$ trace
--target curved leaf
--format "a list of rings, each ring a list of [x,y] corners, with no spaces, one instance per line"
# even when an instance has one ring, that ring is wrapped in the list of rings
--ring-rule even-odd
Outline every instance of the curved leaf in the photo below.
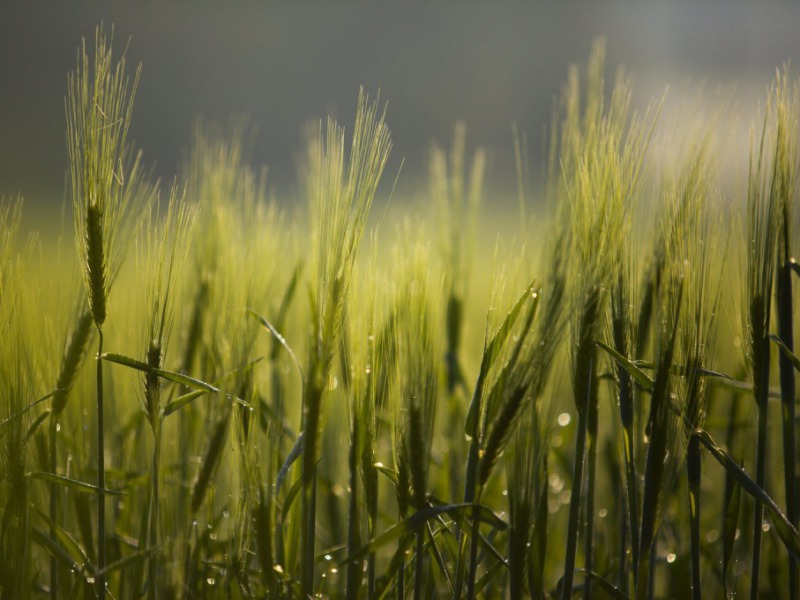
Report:
[[[743,490],[766,508],[770,515],[774,527],[779,537],[791,555],[800,561],[800,535],[774,501],[741,467],[726,451],[719,447],[707,432],[702,430],[693,433],[716,459],[737,482]]]
[[[249,403],[237,397],[223,392],[215,386],[201,380],[191,377],[187,375],[153,367],[143,362],[130,357],[114,353],[103,353],[100,357],[101,359],[128,367],[146,373],[152,374],[177,384],[196,390],[201,390],[214,393],[222,393],[225,397],[238,403],[250,409]]]
[[[59,391],[58,389],[52,391],[44,396],[36,400],[24,408],[0,421],[0,427],[4,426],[8,423],[14,420],[19,418],[39,404],[54,396]]]
[[[358,560],[395,540],[415,533],[431,519],[443,514],[447,514],[452,517],[472,515],[476,508],[480,520],[491,525],[500,530],[505,530],[508,526],[506,522],[501,519],[485,506],[468,503],[461,504],[438,506],[426,506],[418,510],[374,539],[354,554],[343,560],[340,564]]]
[[[791,351],[786,345],[777,335],[773,334],[769,334],[770,340],[777,345],[786,358],[788,358],[796,370],[800,371],[800,358]]]
[[[467,417],[465,427],[466,434],[471,436],[475,430],[479,411],[482,387],[486,376],[497,357],[500,349],[510,333],[517,318],[525,302],[535,291],[535,281],[532,281],[518,299],[506,316],[502,324],[492,338],[485,343],[480,368],[479,377]]]
[[[606,351],[645,391],[652,392],[654,388],[654,381],[638,366],[632,361],[625,357],[616,350],[610,346],[601,341],[597,341],[596,345]]]
[[[268,320],[251,309],[247,307],[247,312],[264,326],[275,339],[287,352],[293,363],[300,375],[302,382],[306,381],[305,375],[299,360],[286,340],[281,334]]]
[[[608,581],[595,572],[584,569],[576,569],[576,572],[584,574],[598,584],[609,596],[618,600],[629,600],[629,597],[618,587]]]
[[[47,472],[29,472],[25,475],[30,478],[59,484],[81,493],[86,493],[97,494],[98,492],[104,495],[111,495],[122,496],[126,495],[123,491],[105,489],[101,489],[94,485],[77,480]]]

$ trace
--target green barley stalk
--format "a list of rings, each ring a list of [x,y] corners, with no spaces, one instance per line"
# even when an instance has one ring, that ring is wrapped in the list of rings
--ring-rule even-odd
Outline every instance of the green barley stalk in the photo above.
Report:
[[[397,357],[395,379],[395,417],[398,430],[394,440],[401,442],[394,452],[399,456],[398,472],[403,464],[407,465],[410,488],[409,506],[415,510],[423,508],[427,504],[428,482],[428,466],[430,461],[438,392],[438,379],[435,358],[438,354],[431,326],[431,306],[436,306],[437,290],[433,289],[428,271],[429,251],[420,243],[416,243],[406,263],[400,265],[401,273],[399,279],[401,286],[397,300],[397,318],[396,339]],[[416,532],[416,561],[414,575],[414,600],[421,598],[424,573],[424,543],[426,532],[423,527]]]
[[[98,356],[102,354],[103,338],[102,328],[107,315],[107,299],[119,259],[115,249],[118,226],[125,215],[128,202],[138,186],[130,184],[137,182],[138,158],[130,162],[131,155],[127,143],[127,135],[140,69],[136,70],[132,82],[128,78],[124,56],[115,63],[111,48],[112,42],[99,27],[95,35],[94,62],[90,61],[84,41],[79,53],[77,70],[68,77],[66,104],[69,177],[75,220],[77,246],[82,262],[90,309],[99,335]],[[105,489],[105,470],[102,361],[97,360],[97,490]],[[97,581],[98,597],[106,598],[106,529],[104,496],[98,490],[97,499],[98,554]]]
[[[781,201],[778,188],[781,155],[768,156],[768,133],[774,94],[770,92],[769,112],[765,117],[758,147],[752,149],[748,184],[746,238],[748,245],[745,257],[743,316],[745,359],[753,381],[753,391],[758,413],[756,456],[756,484],[763,489],[766,481],[767,425],[768,402],[770,375],[770,344],[768,336],[771,319],[772,294],[777,265],[777,244],[779,240]],[[751,597],[755,599],[759,593],[763,508],[759,502],[754,508],[751,589]]]
[[[357,310],[351,305],[348,319],[352,333],[348,354],[350,363],[345,366],[347,377],[342,379],[351,383],[348,393],[351,397],[350,466],[350,504],[348,520],[348,556],[354,555],[361,547],[361,519],[360,514],[362,503],[366,511],[369,541],[375,538],[378,513],[378,478],[375,466],[377,459],[378,426],[377,417],[383,403],[380,380],[382,372],[393,369],[392,358],[386,348],[386,329],[377,327],[383,316],[379,309],[388,300],[382,292],[386,286],[377,272],[377,234],[371,237],[371,251],[366,270],[354,272],[354,289],[359,291],[355,294],[363,300]],[[347,563],[346,596],[355,598],[363,576],[363,562],[351,561]],[[367,586],[367,598],[375,597],[375,552],[366,556]]]
[[[2,497],[5,501],[2,517],[2,536],[0,540],[0,552],[4,558],[0,570],[0,588],[3,598],[32,598],[31,577],[31,527],[30,495],[33,490],[27,475],[27,431],[30,420],[24,409],[34,396],[30,369],[32,364],[31,357],[26,351],[22,328],[10,326],[0,329],[9,351],[3,353],[0,369],[0,388],[4,393],[3,425],[0,429],[0,470],[3,474]],[[23,309],[19,299],[7,300],[8,307],[14,309],[17,317]],[[0,313],[0,317],[5,318],[6,314]]]
[[[618,363],[615,368],[617,384],[617,397],[622,428],[622,439],[625,470],[626,520],[626,534],[630,540],[631,562],[638,564],[639,483],[637,472],[636,441],[634,418],[634,390],[632,376]],[[611,292],[611,302],[610,337],[616,350],[620,355],[630,359],[635,355],[635,342],[631,318],[632,297],[636,278],[636,266],[627,245],[622,251],[615,268],[617,273]],[[623,558],[627,555],[623,546],[622,554]]]
[[[646,149],[655,121],[655,111],[650,111],[642,118],[628,119],[631,91],[624,81],[618,81],[606,108],[603,93],[603,47],[595,46],[589,65],[583,115],[577,109],[582,99],[576,75],[572,76],[564,102],[565,120],[562,125],[561,147],[564,190],[560,193],[568,200],[572,231],[572,266],[578,281],[573,292],[573,320],[571,326],[571,350],[574,399],[578,414],[576,445],[567,547],[561,593],[564,600],[571,595],[574,575],[585,459],[590,458],[589,473],[594,474],[597,437],[597,363],[595,345],[601,336],[607,291],[613,280],[613,262],[619,255],[621,241],[625,238],[629,224],[630,207],[634,205],[638,193]],[[586,568],[591,571],[593,560],[593,514],[586,513]],[[586,495],[589,509],[593,506],[594,478],[590,477]],[[591,595],[591,580],[587,579],[587,596]]]
[[[539,541],[545,538],[533,535],[540,533],[541,528],[546,528],[547,452],[549,445],[549,432],[542,424],[538,414],[538,408],[531,404],[524,410],[509,447],[506,469],[507,477],[510,527],[508,558],[510,571],[509,578],[509,590],[511,598],[521,598],[528,594],[536,598],[541,597],[544,589],[542,580],[544,553]],[[530,560],[535,555],[539,560]],[[544,520],[539,518],[544,513]]]
[[[693,599],[701,599],[700,488],[702,467],[701,448],[693,432],[703,429],[706,413],[706,384],[700,373],[702,369],[710,369],[716,325],[715,317],[719,298],[719,278],[715,277],[715,269],[722,263],[720,247],[722,243],[713,226],[720,218],[718,193],[705,180],[692,178],[692,173],[703,173],[706,161],[698,155],[696,169],[690,171],[683,192],[695,206],[696,215],[686,225],[682,262],[688,271],[685,276],[686,301],[680,317],[682,330],[679,345],[679,360],[685,370],[679,384],[679,397],[684,411],[688,437],[686,460],[689,505]]]
[[[656,368],[651,396],[650,416],[648,425],[649,437],[645,465],[642,500],[639,557],[636,579],[636,597],[641,600],[652,596],[653,584],[653,552],[662,514],[665,493],[673,475],[672,470],[676,463],[679,447],[679,425],[673,405],[671,374],[674,363],[678,333],[680,313],[684,291],[683,276],[679,273],[669,273],[670,278],[662,283],[663,300],[659,299],[657,314],[661,328],[658,337]]]
[[[459,527],[458,533],[459,549],[456,568],[455,590],[457,599],[461,597],[468,569],[470,573],[467,585],[467,594],[474,593],[474,578],[477,567],[477,536],[479,524],[476,518],[480,493],[479,478],[486,426],[489,421],[487,407],[490,398],[494,397],[494,413],[499,411],[499,401],[506,393],[504,371],[509,373],[516,364],[511,358],[519,355],[525,342],[539,304],[539,295],[533,284],[525,288],[499,325],[493,324],[491,317],[495,310],[491,307],[487,313],[482,357],[479,371],[465,425],[465,432],[469,440],[464,495],[464,503],[476,503],[472,517],[473,521],[469,538],[469,562],[467,562],[467,538]],[[494,306],[505,286],[507,277],[504,269],[498,269],[492,276],[491,306]],[[513,331],[520,334],[518,343],[514,344],[507,342]],[[524,309],[525,315],[524,320],[527,326],[518,326],[517,321]],[[516,386],[513,393],[524,396],[524,386]],[[497,388],[498,392],[493,392],[492,388]]]
[[[81,307],[76,313],[76,319],[66,341],[52,404],[49,427],[50,469],[53,474],[58,474],[58,451],[56,439],[59,426],[59,419],[65,407],[70,393],[86,353],[92,330],[93,320],[85,301],[81,303]],[[58,521],[58,488],[54,483],[50,490],[50,503],[49,507],[50,527],[50,534],[55,540]],[[51,598],[55,599],[58,594],[59,583],[58,576],[59,572],[57,558],[52,556],[50,566],[50,576]]]
[[[788,67],[776,75],[775,96],[775,155],[773,160],[772,187],[780,204],[781,222],[775,309],[779,336],[791,353],[794,349],[793,330],[793,307],[791,274],[793,261],[792,232],[794,205],[798,199],[796,187],[798,163],[797,149],[798,117],[800,110],[800,97],[797,86],[790,91],[788,81]],[[794,526],[798,526],[795,423],[795,373],[789,357],[784,353],[779,354],[779,368],[782,405],[784,482],[787,517]],[[793,600],[798,599],[798,562],[789,556],[789,597]]]
[[[391,148],[389,133],[383,114],[379,113],[377,103],[371,103],[362,92],[359,96],[350,152],[346,155],[344,129],[332,120],[328,121],[324,136],[320,138],[320,153],[315,164],[316,180],[310,188],[311,213],[314,226],[317,267],[317,281],[312,297],[313,320],[309,356],[308,381],[303,394],[303,421],[304,441],[302,461],[303,490],[302,495],[301,583],[304,596],[312,593],[314,585],[314,559],[316,516],[314,493],[321,422],[322,396],[327,386],[335,352],[339,346],[345,306],[349,291],[352,270],[371,205]]]
[[[186,257],[189,233],[195,215],[173,185],[163,218],[159,213],[159,204],[155,204],[146,212],[139,243],[140,266],[145,284],[148,313],[147,335],[145,341],[145,364],[154,369],[163,369],[168,342],[172,327],[176,289],[176,278]],[[159,518],[160,488],[159,484],[164,413],[163,380],[152,370],[143,376],[143,410],[154,439],[147,516],[148,524],[146,546],[149,550],[148,559],[148,596],[153,599],[158,598],[159,547]]]
[[[456,126],[451,150],[449,156],[439,146],[433,149],[430,164],[430,195],[436,205],[437,229],[440,233],[439,248],[446,270],[447,309],[445,318],[447,346],[446,350],[447,386],[449,395],[454,394],[456,387],[464,384],[462,370],[458,359],[463,333],[465,303],[469,285],[473,250],[478,214],[482,199],[486,159],[485,152],[479,148],[474,153],[471,168],[467,175],[466,146],[466,127],[460,121]]]
[[[448,456],[450,497],[454,494],[459,482],[458,466],[465,447],[459,442],[462,438],[458,427],[462,417],[466,387],[462,364],[462,343],[473,260],[477,221],[482,200],[486,163],[486,153],[480,148],[476,149],[469,170],[466,151],[466,126],[459,121],[456,126],[449,154],[437,146],[432,149],[429,170],[429,192],[435,207],[435,218],[439,249],[445,274],[446,312],[444,321],[446,345],[445,358],[448,412],[453,416],[448,422],[447,438],[451,440]]]
[[[566,264],[562,254],[563,246],[559,237],[552,245],[550,268],[547,279],[547,288],[535,292],[531,308],[522,324],[518,339],[498,380],[487,395],[485,418],[481,435],[482,450],[478,468],[478,486],[474,502],[480,503],[486,485],[511,437],[517,429],[522,411],[536,411],[540,422],[547,422],[547,415],[550,409],[549,399],[542,397],[557,350],[562,341],[562,334],[565,323],[564,299],[566,275],[564,271]],[[474,585],[477,567],[478,521],[476,514],[473,518],[473,532],[471,539],[470,572],[468,580],[468,597],[474,597]],[[546,436],[537,435],[530,452],[543,452],[547,440]],[[541,311],[537,310],[540,295],[542,306]],[[541,486],[537,480],[537,491]]]
[[[3,598],[31,598],[31,513],[29,506],[31,487],[26,475],[27,455],[27,430],[30,419],[26,407],[34,397],[30,340],[26,337],[30,332],[24,325],[30,323],[27,298],[23,295],[29,288],[23,289],[24,266],[23,257],[17,255],[17,245],[22,213],[22,199],[18,198],[0,207],[0,339],[4,340],[0,348],[0,393],[2,397],[2,417],[0,421],[0,499],[2,503],[2,515],[0,522],[0,553],[3,559],[0,568],[0,592]]]

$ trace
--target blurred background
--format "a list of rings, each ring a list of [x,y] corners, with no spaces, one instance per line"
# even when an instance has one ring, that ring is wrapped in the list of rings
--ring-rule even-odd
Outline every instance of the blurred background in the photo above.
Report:
[[[302,148],[304,124],[329,114],[351,125],[359,86],[388,101],[388,119],[395,145],[389,172],[396,173],[404,159],[397,195],[413,194],[424,185],[430,143],[449,144],[456,119],[466,122],[468,145],[484,145],[489,155],[488,189],[500,197],[515,187],[512,123],[528,134],[532,165],[541,164],[544,133],[570,63],[585,63],[593,39],[603,35],[607,41],[607,67],[610,77],[618,66],[624,66],[634,82],[634,104],[641,108],[668,89],[665,124],[681,121],[683,107],[714,103],[718,90],[734,90],[736,113],[750,115],[765,94],[776,68],[789,59],[797,64],[800,51],[800,7],[795,3],[710,1],[514,3],[262,2],[236,1],[12,2],[0,7],[0,194],[25,196],[28,214],[44,215],[61,209],[66,165],[64,99],[67,72],[74,67],[81,36],[92,44],[96,24],[115,25],[115,46],[120,49],[130,40],[127,56],[132,64],[143,62],[143,74],[135,106],[131,135],[161,178],[172,180],[186,151],[196,118],[225,122],[230,115],[246,115],[257,128],[251,162],[268,165],[270,186],[280,199],[297,196],[295,161]],[[747,136],[750,118],[726,119],[721,120],[723,129],[735,126]],[[706,100],[696,100],[700,87],[708,92]]]

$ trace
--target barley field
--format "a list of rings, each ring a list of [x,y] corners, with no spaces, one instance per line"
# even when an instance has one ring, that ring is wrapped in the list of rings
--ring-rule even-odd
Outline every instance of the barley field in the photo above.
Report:
[[[546,164],[529,164],[525,134],[514,135],[518,199],[498,210],[485,183],[487,153],[470,145],[466,125],[457,122],[451,141],[432,150],[426,192],[414,200],[390,198],[399,174],[387,167],[392,150],[391,107],[377,92],[353,90],[353,111],[340,121],[326,118],[309,126],[299,172],[305,204],[282,203],[269,192],[267,172],[248,161],[248,124],[197,122],[182,170],[170,181],[158,181],[128,135],[138,87],[146,85],[146,66],[127,63],[123,44],[102,27],[82,42],[64,92],[67,159],[65,223],[55,238],[22,229],[24,199],[5,196],[0,207],[0,592],[1,598],[575,598],[800,597],[798,561],[800,557],[795,326],[800,247],[798,194],[800,90],[788,67],[779,66],[749,135],[748,160],[733,182],[723,176],[725,98],[712,118],[699,123],[687,116],[668,141],[680,149],[663,160],[663,97],[636,111],[625,74],[607,81],[603,43],[567,72],[548,133]]]

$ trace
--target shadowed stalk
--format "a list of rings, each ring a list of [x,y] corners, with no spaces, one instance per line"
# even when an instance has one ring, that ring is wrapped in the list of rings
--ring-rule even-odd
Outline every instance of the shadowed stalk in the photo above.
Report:
[[[595,350],[594,342],[597,336],[601,303],[600,289],[589,290],[580,321],[573,379],[575,404],[578,411],[576,433],[574,461],[572,478],[566,552],[561,592],[562,600],[571,598],[575,568],[580,521],[580,509],[582,501],[582,490],[586,457],[586,446],[589,423],[589,413],[593,410],[590,406],[597,403],[597,379],[595,373]]]
[[[149,550],[148,559],[148,597],[153,600],[159,597],[158,589],[159,541],[159,504],[160,496],[159,487],[161,456],[161,431],[160,426],[153,430],[154,444],[152,457],[148,514],[148,532],[146,546]]]
[[[781,232],[779,244],[779,262],[776,268],[776,302],[775,306],[779,338],[790,352],[794,352],[793,327],[794,329],[792,278],[792,232],[794,205],[797,201],[796,186],[798,162],[797,152],[798,116],[800,101],[797,87],[790,91],[787,80],[788,67],[776,75],[776,126],[772,189],[779,199],[781,216]],[[784,483],[787,517],[792,525],[798,527],[797,477],[796,466],[795,375],[791,359],[782,351],[779,355],[779,370],[781,395],[783,439]],[[789,556],[789,597],[793,600],[798,599],[798,561]]]
[[[702,597],[700,561],[701,554],[700,537],[700,523],[701,501],[700,489],[702,462],[702,447],[693,435],[689,441],[686,457],[687,467],[687,480],[689,496],[689,510],[691,554],[692,598],[698,600]]]
[[[649,429],[650,433],[645,465],[640,538],[640,544],[636,596],[640,600],[651,597],[654,586],[654,551],[663,505],[663,497],[670,478],[670,458],[674,463],[676,451],[676,418],[671,405],[671,384],[670,380],[676,346],[680,311],[684,289],[682,280],[670,279],[663,291],[665,297],[663,323],[658,342],[657,364],[651,400]]]
[[[764,490],[766,479],[767,427],[770,372],[770,344],[768,336],[771,319],[771,300],[775,276],[780,222],[779,174],[780,146],[777,145],[771,168],[766,148],[770,116],[769,111],[765,118],[758,147],[752,150],[748,185],[746,238],[749,246],[745,258],[744,291],[743,308],[746,362],[753,382],[753,392],[758,414],[755,475],[757,485]],[[759,593],[762,535],[763,505],[756,503],[754,510],[752,545],[751,598],[756,599]],[[769,102],[770,109],[774,98],[771,92]]]
[[[361,437],[363,436],[362,429],[359,425],[359,416],[354,410],[351,426],[352,439],[349,452],[349,465],[350,473],[349,477],[350,493],[348,513],[347,555],[352,556],[361,545],[359,499],[359,468],[360,448],[363,444]],[[358,596],[358,591],[360,587],[362,578],[362,561],[349,561],[347,565],[346,578],[346,596],[348,600],[355,600]]]
[[[721,567],[724,593],[726,598],[730,597],[728,579],[728,574],[733,554],[733,547],[736,537],[740,506],[741,488],[736,482],[732,474],[726,469],[723,500],[724,509],[722,513],[721,525],[723,549]],[[742,394],[733,391],[730,398],[730,408],[728,416],[728,425],[726,435],[726,446],[730,452],[735,452],[738,429],[737,423],[740,417],[742,401]]]
[[[539,422],[538,407],[530,404],[520,418],[520,423],[508,447],[508,459],[506,466],[510,528],[508,545],[509,577],[509,589],[511,598],[521,598],[528,594],[538,598],[545,588],[542,579],[546,540],[540,533],[547,528],[547,485],[546,466],[549,435]]]
[[[633,387],[630,374],[620,364],[615,364],[619,410],[623,437],[622,441],[625,467],[626,519],[627,523],[626,532],[630,538],[631,560],[634,566],[638,564],[639,538],[639,484],[636,466],[635,437],[634,428]],[[611,296],[611,336],[616,350],[621,356],[629,358],[633,357],[631,334],[629,323],[631,322],[629,290],[631,274],[627,272],[624,265],[620,265],[615,284]]]
[[[586,505],[585,532],[586,530],[584,569],[588,571],[594,571],[594,547],[595,533],[594,529],[596,497],[598,439],[599,402],[596,398],[597,392],[596,386],[593,392],[595,400],[589,403],[586,430],[586,461],[588,469],[586,495]],[[585,584],[584,599],[589,600],[593,597],[593,581],[588,577]]]
[[[787,519],[798,528],[798,515],[796,462],[796,442],[795,425],[796,421],[795,398],[795,374],[790,360],[784,353],[780,353],[779,364],[782,405],[784,476]],[[794,352],[793,333],[793,315],[791,267],[786,258],[778,274],[777,291],[777,307],[778,335],[789,350]],[[789,585],[790,599],[798,599],[798,562],[789,556]]]
[[[97,509],[97,583],[98,595],[102,600],[106,596],[106,575],[105,571],[106,561],[106,532],[105,509],[105,497],[102,491],[105,487],[105,476],[104,423],[103,378],[102,362],[101,357],[103,353],[103,335],[102,328],[98,325],[98,349],[96,359],[97,420],[96,442],[97,452],[97,485],[98,489],[96,499],[98,504]]]

